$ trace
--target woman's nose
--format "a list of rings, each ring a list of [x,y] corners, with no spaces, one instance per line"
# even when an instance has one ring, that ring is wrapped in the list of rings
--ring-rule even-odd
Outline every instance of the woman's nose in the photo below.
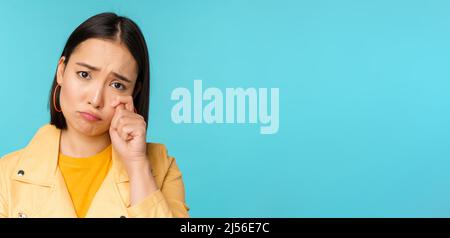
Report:
[[[90,92],[89,101],[88,103],[90,104],[97,109],[101,108],[104,104],[103,85],[100,85],[96,87]]]

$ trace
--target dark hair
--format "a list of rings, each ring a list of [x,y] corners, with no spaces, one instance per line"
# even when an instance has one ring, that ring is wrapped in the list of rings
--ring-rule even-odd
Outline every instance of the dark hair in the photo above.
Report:
[[[131,53],[138,65],[138,75],[133,94],[133,103],[138,113],[142,116],[148,125],[149,95],[149,86],[150,76],[148,50],[143,34],[137,24],[127,17],[119,16],[114,13],[102,13],[91,17],[84,22],[75,29],[70,36],[67,41],[63,51],[61,57],[65,56],[64,65],[68,63],[71,55],[76,47],[85,40],[92,38],[118,40],[126,46]],[[67,124],[62,112],[57,112],[53,105],[60,107],[59,100],[60,89],[56,93],[56,102],[53,101],[53,95],[57,82],[57,73],[55,73],[54,81],[51,87],[49,100],[50,116],[50,123],[60,129],[67,129]]]

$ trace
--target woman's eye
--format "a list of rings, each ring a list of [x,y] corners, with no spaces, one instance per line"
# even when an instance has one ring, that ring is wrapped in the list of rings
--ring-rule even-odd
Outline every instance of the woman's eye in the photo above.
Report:
[[[77,75],[84,79],[86,79],[90,77],[89,73],[85,71],[80,71],[76,73],[79,74]]]
[[[125,88],[123,84],[116,82],[115,82],[111,84],[114,88],[121,90],[125,90]]]

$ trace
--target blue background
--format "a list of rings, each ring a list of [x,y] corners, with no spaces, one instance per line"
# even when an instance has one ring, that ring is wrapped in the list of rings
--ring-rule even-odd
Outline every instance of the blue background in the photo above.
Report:
[[[140,25],[148,42],[151,59],[151,101],[148,140],[166,144],[171,155],[175,156],[183,174],[187,193],[187,201],[193,217],[450,217],[450,113],[449,109],[450,5],[449,1],[324,1],[253,1],[243,0],[221,1],[54,1],[14,1],[0,2],[0,38],[1,126],[0,155],[25,147],[39,127],[49,121],[48,95],[58,58],[70,33],[88,17],[104,11],[113,11],[132,18]],[[193,88],[193,79],[203,79],[203,87],[280,88],[280,128],[276,135],[260,135],[258,124],[174,124],[171,119],[171,109],[175,102],[170,100],[171,91],[178,87]]]

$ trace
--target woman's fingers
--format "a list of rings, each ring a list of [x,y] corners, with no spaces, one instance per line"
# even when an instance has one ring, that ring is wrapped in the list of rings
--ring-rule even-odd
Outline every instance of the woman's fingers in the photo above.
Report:
[[[125,109],[129,111],[134,112],[134,107],[133,100],[132,96],[116,96],[116,97],[111,103],[111,105],[112,107],[116,107],[121,104],[125,105]]]
[[[118,112],[113,118],[111,124],[111,128],[116,131],[121,138],[127,142],[130,138],[130,134],[137,135],[141,135],[138,133],[144,133],[146,129],[146,124],[142,116],[138,114],[136,114],[121,108],[117,108]],[[123,108],[123,105],[119,106]]]
[[[135,136],[145,136],[146,126],[145,119],[140,115],[134,112],[133,98],[130,96],[118,96],[111,102],[111,106],[115,108],[115,112],[111,122],[111,128],[122,140],[127,141],[131,140]]]
[[[145,136],[145,131],[143,123],[136,119],[130,118],[126,118],[123,123],[119,124],[119,125],[116,130],[121,139],[125,141],[129,141],[131,139],[136,136]]]
[[[116,129],[118,124],[117,120],[118,120],[123,113],[120,111],[124,110],[124,105],[118,105],[115,109],[113,117],[111,123],[110,127],[114,129]]]
[[[124,141],[128,141],[134,137],[138,136],[138,137],[143,135],[143,131],[140,124],[138,123],[129,123],[127,124],[119,125],[118,132],[120,136]]]
[[[115,113],[112,119],[110,128],[111,127],[113,128],[117,128],[126,118],[139,118],[137,115],[129,111],[122,108],[117,108]],[[118,107],[123,107],[123,105],[122,105]]]

